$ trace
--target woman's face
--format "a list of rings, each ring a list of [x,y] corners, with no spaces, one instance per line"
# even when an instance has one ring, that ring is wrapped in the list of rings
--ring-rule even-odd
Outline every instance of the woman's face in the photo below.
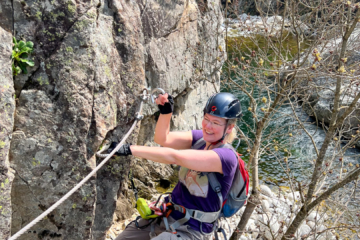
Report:
[[[215,116],[209,114],[205,114],[202,123],[202,128],[204,140],[208,142],[215,142],[221,139],[224,133],[224,131],[227,122],[226,119]],[[229,127],[227,131],[228,133],[229,131]]]

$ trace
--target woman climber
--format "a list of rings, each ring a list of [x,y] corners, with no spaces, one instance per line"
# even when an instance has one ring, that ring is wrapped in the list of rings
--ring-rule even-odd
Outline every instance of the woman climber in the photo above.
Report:
[[[161,113],[156,125],[154,141],[163,147],[152,147],[124,144],[115,155],[122,156],[132,155],[165,164],[175,164],[180,166],[179,175],[179,180],[172,193],[165,201],[171,210],[169,216],[161,218],[149,225],[149,220],[142,219],[138,222],[132,222],[126,228],[115,240],[130,239],[153,239],[157,240],[166,239],[209,239],[214,228],[215,220],[210,220],[218,217],[219,209],[221,209],[222,201],[227,195],[231,186],[238,163],[237,157],[232,149],[219,147],[225,143],[231,143],[236,136],[235,125],[237,119],[241,118],[242,114],[239,100],[229,93],[221,93],[215,94],[209,98],[204,109],[204,114],[202,122],[202,130],[195,130],[184,132],[170,132],[170,120],[172,115],[174,102],[171,96],[166,93],[155,99]],[[207,173],[214,172],[222,189],[216,192],[210,185]],[[199,144],[199,139],[203,139],[202,146],[194,146]]]

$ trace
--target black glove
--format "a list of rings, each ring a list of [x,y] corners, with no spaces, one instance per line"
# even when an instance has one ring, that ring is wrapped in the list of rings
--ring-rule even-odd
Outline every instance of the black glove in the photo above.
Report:
[[[168,114],[173,112],[174,106],[174,101],[171,95],[168,95],[168,102],[167,102],[163,105],[158,105],[158,107],[160,111],[161,114]]]
[[[130,148],[131,144],[123,144],[120,148],[114,155],[119,156],[125,156],[132,155],[131,149]],[[107,150],[108,155],[109,154],[115,149],[118,144],[117,142],[112,142],[110,146]]]

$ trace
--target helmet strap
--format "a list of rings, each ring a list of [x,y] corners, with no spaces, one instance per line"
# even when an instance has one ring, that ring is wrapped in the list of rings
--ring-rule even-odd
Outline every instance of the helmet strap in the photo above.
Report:
[[[226,131],[228,126],[228,120],[227,118],[226,123],[223,135],[218,141],[211,143],[211,145],[215,145],[219,143],[224,141],[224,140],[227,135]]]

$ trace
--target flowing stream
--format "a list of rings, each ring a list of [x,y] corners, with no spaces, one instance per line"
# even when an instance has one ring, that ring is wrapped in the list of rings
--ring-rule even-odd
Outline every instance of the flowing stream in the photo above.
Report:
[[[299,129],[299,125],[293,117],[293,112],[290,105],[286,104],[279,109],[279,118],[272,121],[265,132],[268,135],[271,131],[278,130],[278,132],[272,141],[278,141],[280,147],[279,151],[273,151],[273,147],[270,145],[267,151],[262,154],[259,160],[259,177],[261,182],[281,186],[286,185],[287,181],[286,166],[283,161],[285,157],[288,157],[288,161],[291,177],[299,181],[307,179],[311,176],[313,168],[312,162],[316,157],[315,150],[310,139],[303,130]],[[240,50],[248,53],[252,50],[258,50],[264,48],[267,40],[262,34],[253,33],[250,40],[250,34],[235,28],[231,26],[227,31],[232,33],[228,39],[228,55],[229,59],[237,57],[240,59],[238,54],[232,54],[235,50],[231,48],[239,47],[238,42],[243,43]],[[251,136],[248,125],[253,123],[252,113],[247,110],[249,106],[249,99],[243,92],[222,86],[222,91],[230,91],[240,99],[244,115],[239,125],[243,132]],[[319,150],[325,137],[325,133],[321,126],[317,126],[313,124],[314,120],[310,118],[302,111],[299,105],[296,113],[299,118],[305,122],[305,127],[312,136]],[[329,174],[327,183],[330,183],[338,177],[340,173],[341,164],[349,165],[350,161],[353,165],[358,164],[360,152],[359,149],[348,149],[343,156],[343,162],[334,161],[335,166],[333,174]],[[296,40],[290,36],[282,42],[284,50],[289,49],[283,53],[289,58],[296,54]],[[243,140],[238,149],[239,153],[243,154],[242,158],[247,161],[249,157],[248,147]],[[328,150],[328,156],[336,154],[337,150],[332,144]],[[260,21],[253,17],[250,21]],[[236,77],[232,77],[233,81],[237,81]],[[301,46],[306,49],[306,43]],[[257,44],[252,43],[255,38]]]

